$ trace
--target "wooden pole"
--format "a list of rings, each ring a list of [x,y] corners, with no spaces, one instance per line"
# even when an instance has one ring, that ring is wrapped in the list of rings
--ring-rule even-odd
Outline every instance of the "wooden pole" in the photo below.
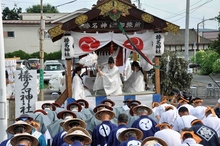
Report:
[[[67,97],[70,98],[72,97],[72,82],[71,78],[72,80],[71,69],[71,59],[67,59],[69,60],[66,60],[67,64],[67,68],[66,79],[66,85],[67,93]]]
[[[160,63],[160,57],[156,56],[155,57],[155,67],[156,65],[155,70],[155,80],[156,94],[160,94],[160,67],[159,69]]]
[[[138,54],[135,52],[133,52],[133,61],[137,61],[138,59]]]

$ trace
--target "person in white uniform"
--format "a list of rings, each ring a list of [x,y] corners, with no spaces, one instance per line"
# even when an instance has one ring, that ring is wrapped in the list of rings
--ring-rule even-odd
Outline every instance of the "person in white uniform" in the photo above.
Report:
[[[85,88],[86,88],[83,84],[83,83],[82,79],[80,75],[81,75],[81,66],[80,68],[79,66],[75,68],[72,78],[73,78],[72,81],[72,92],[73,90],[72,95],[72,97],[76,100],[80,99],[84,99],[86,95],[85,94]]]
[[[161,123],[165,122],[171,125],[173,125],[175,120],[178,119],[176,118],[180,116],[179,115],[176,108],[172,106],[166,106],[165,108],[165,112],[162,113],[161,116],[159,123]]]
[[[180,95],[179,101],[178,99],[179,105],[180,105],[178,109],[182,107],[186,107],[188,109],[189,113],[190,113],[193,108],[194,110],[194,107],[188,103],[191,101],[191,97],[187,95],[184,93],[183,92],[181,97]]]
[[[187,129],[183,129],[183,132],[181,134],[183,142],[178,146],[204,146],[200,144],[198,144],[202,139],[196,135],[195,135],[193,130],[189,128],[185,128]]]
[[[114,63],[114,59],[113,57],[109,57],[108,61],[108,65],[103,68],[101,72],[101,70],[102,69],[98,68],[98,73],[96,77],[93,89],[95,91],[100,89],[104,89],[107,96],[108,95],[117,95],[122,94],[122,84],[118,67],[116,67]]]
[[[197,118],[191,115],[189,115],[189,112],[187,108],[185,107],[181,107],[181,109],[180,107],[178,111],[180,116],[181,117],[178,117],[174,123],[173,127],[173,131],[174,130],[178,132],[179,132],[183,131],[181,130],[185,128],[190,128],[191,126],[191,122],[196,119],[197,119]]]
[[[154,135],[154,137],[157,137],[162,139],[166,142],[168,146],[179,146],[177,145],[181,144],[181,137],[180,133],[179,133],[174,130],[172,130],[172,125],[171,127],[168,123],[164,122],[160,124],[157,124],[157,126],[155,126],[160,128],[160,131],[156,132]],[[171,137],[172,135],[172,139]]]
[[[128,83],[126,80],[124,83],[124,89],[122,89],[126,92],[130,93],[137,92],[141,92],[145,91],[145,87],[144,76],[143,71],[138,62],[135,62],[132,64],[134,67],[133,75],[129,77],[131,78],[128,79]]]
[[[203,124],[214,129],[217,133],[219,138],[220,138],[220,120],[216,115],[214,111],[211,107],[207,107],[206,111],[205,109],[205,116],[207,117],[202,120]]]
[[[194,108],[192,110],[191,108],[190,114],[196,117],[201,120],[204,118],[205,118],[205,113],[206,107],[201,104],[203,104],[203,100],[197,97],[193,99]]]

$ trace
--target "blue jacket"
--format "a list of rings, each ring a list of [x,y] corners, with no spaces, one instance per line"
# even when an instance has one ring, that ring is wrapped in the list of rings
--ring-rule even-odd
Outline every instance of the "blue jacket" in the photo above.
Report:
[[[93,140],[91,145],[94,146],[98,146],[96,145],[103,146],[106,144],[107,144],[108,140],[110,134],[113,129],[117,128],[117,126],[109,121],[103,121],[102,123],[98,125],[94,128],[92,136],[92,140]]]
[[[67,132],[63,130],[64,131],[59,132],[53,139],[52,146],[61,146],[64,142],[64,140],[63,139]]]
[[[112,130],[109,136],[107,146],[119,146],[120,144],[119,140],[118,139],[119,134],[124,130],[126,130],[128,128],[127,125],[123,124],[119,124],[121,125],[118,125],[118,127]]]
[[[134,146],[141,146],[141,142],[134,137],[128,137],[130,138],[126,141],[122,142],[119,146],[131,146],[129,145]]]
[[[191,127],[196,135],[197,135],[203,140],[199,143],[205,146],[220,146],[219,140],[218,139],[218,135],[216,131],[210,127],[206,126],[202,124],[197,124]]]
[[[140,116],[137,120],[136,119],[133,123],[131,127],[133,128],[137,128],[141,130],[143,133],[143,138],[142,140],[146,138],[146,137],[153,136],[154,136],[154,135],[158,130],[159,132],[159,128],[156,127],[157,123],[152,119],[146,115],[144,115]]]

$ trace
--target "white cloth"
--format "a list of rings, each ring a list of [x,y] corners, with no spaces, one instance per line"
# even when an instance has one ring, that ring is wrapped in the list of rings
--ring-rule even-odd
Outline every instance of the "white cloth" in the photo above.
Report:
[[[177,131],[178,132],[182,132],[182,129],[185,128],[190,128],[191,126],[191,122],[196,119],[197,119],[197,118],[191,115],[185,115],[181,117],[178,117],[175,121],[173,126],[173,130]]]
[[[74,98],[76,100],[80,99],[84,99],[85,97],[84,87],[81,79],[76,73],[74,77],[73,76],[72,86],[72,90],[73,94],[72,92],[72,98]]]
[[[176,111],[176,107],[170,104],[164,103],[165,104],[161,104],[160,107],[159,105],[155,112],[155,116],[161,116],[164,111],[165,113],[165,107],[170,106],[172,106]]]
[[[190,113],[193,108],[194,110],[194,107],[192,105],[188,104],[185,104],[181,105],[178,109],[178,110],[182,107],[186,107],[188,110],[190,114],[192,113]]]
[[[102,89],[104,89],[106,93],[106,95],[117,95],[122,94],[122,84],[119,72],[118,67],[114,66],[111,70],[108,65],[104,67],[102,71],[103,75],[101,77],[97,72],[97,74],[93,88],[94,91]]]
[[[169,129],[165,129],[161,130],[155,133],[154,136],[162,139],[166,142],[168,146],[177,146],[181,144],[181,137],[180,133],[176,132],[175,130]]]
[[[176,109],[172,110],[172,109],[165,112],[162,113],[160,118],[159,123],[167,122],[168,123],[171,125],[173,125],[175,120],[179,117],[179,114],[178,114]]]
[[[53,138],[52,138],[50,133],[49,130],[46,130],[46,131],[43,135],[46,141],[46,145],[47,143],[47,141],[50,140],[50,146],[52,146],[52,144]]]
[[[196,117],[201,120],[205,118],[205,113],[206,107],[204,106],[198,106],[190,110],[190,114]]]
[[[205,125],[212,128],[217,132],[219,138],[220,136],[220,120],[217,116],[213,116],[212,114],[208,115],[207,117],[202,120],[204,125]]]
[[[139,70],[138,72],[133,71],[132,76],[130,76],[129,80],[128,78],[128,83],[126,80],[124,83],[125,87],[124,85],[124,91],[127,92],[131,93],[134,92],[140,92],[145,91],[145,86],[144,77],[143,73]]]
[[[197,144],[195,140],[192,138],[188,138],[184,140],[182,144],[178,145],[181,146],[202,146],[204,145],[198,144]]]

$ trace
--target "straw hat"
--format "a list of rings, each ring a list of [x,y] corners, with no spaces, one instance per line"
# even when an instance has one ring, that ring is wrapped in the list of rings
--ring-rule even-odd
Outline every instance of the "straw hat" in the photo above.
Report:
[[[112,107],[116,104],[111,100],[109,99],[106,99],[102,101],[101,104],[105,104],[105,102],[107,102],[111,103]]]
[[[97,112],[99,108],[105,108],[110,110],[113,111],[113,108],[105,104],[100,104],[94,108],[93,111],[95,114]]]
[[[37,139],[33,136],[28,133],[21,133],[23,134],[19,134],[13,135],[15,136],[11,139],[10,143],[11,141],[12,146],[16,146],[18,144],[19,140],[24,139],[26,139],[30,141],[31,142],[31,146],[38,146],[38,139]]]
[[[76,114],[71,111],[67,110],[64,110],[62,111],[57,114],[57,118],[60,119],[64,119],[63,116],[65,113],[68,113],[72,115],[74,119],[75,117],[76,119]]]
[[[70,129],[68,128],[69,124],[76,122],[74,123],[79,123],[80,127],[84,128],[85,130],[86,126],[86,123],[82,120],[78,118],[73,118],[66,120],[63,124],[62,126],[65,131],[68,131]]]
[[[80,137],[84,138],[85,144],[86,145],[90,144],[92,141],[92,140],[89,133],[88,132],[88,131],[83,128],[79,127],[73,127],[75,128],[71,128],[63,139],[64,139],[65,142],[69,144],[72,144],[72,140],[71,139],[75,136],[80,136]]]
[[[143,134],[142,131],[136,128],[129,128],[123,131],[119,134],[118,139],[121,143],[122,142],[126,140],[125,137],[126,133],[131,132],[135,132],[138,140],[141,140],[143,138]]]
[[[139,108],[143,108],[147,110],[148,111],[148,115],[151,115],[152,113],[152,109],[148,107],[145,105],[138,105],[133,108],[133,112],[134,114],[138,114],[138,110]]]
[[[80,103],[84,103],[86,109],[87,108],[89,107],[89,104],[86,100],[82,99],[79,99],[75,101],[80,104]]]
[[[52,111],[55,111],[56,109],[55,105],[54,105],[51,103],[44,103],[44,105],[43,103],[41,107],[44,111],[45,107],[43,106],[48,105],[52,106]]]
[[[21,115],[17,118],[14,120],[17,121],[21,120],[24,121],[21,119],[26,118],[31,121],[34,119],[27,114],[23,114]]]
[[[67,110],[72,110],[70,109],[71,107],[72,106],[77,106],[78,107],[78,111],[79,113],[82,109],[82,106],[76,102],[74,102],[67,105]]]
[[[131,98],[127,98],[127,99],[122,102],[124,103],[130,102],[134,99]]]
[[[7,130],[7,132],[11,134],[15,134],[14,131],[15,127],[21,126],[22,127],[25,129],[25,132],[30,133],[31,133],[31,132],[34,127],[29,124],[25,123],[27,122],[22,121],[18,121],[8,127]]]
[[[95,115],[96,119],[101,120],[101,119],[100,115],[104,113],[109,114],[112,120],[115,116],[115,113],[112,111],[108,109],[104,108],[105,109],[102,109],[96,112]]]
[[[152,137],[148,137],[143,140],[141,146],[145,146],[146,143],[152,141],[152,143],[147,145],[148,146],[154,146],[156,144],[160,144],[162,146],[168,146],[166,142],[163,140],[159,138],[151,136]]]
[[[38,113],[37,112],[41,113],[45,115],[47,115],[47,112],[43,111],[45,110],[39,109],[37,110],[35,110],[34,113]]]

